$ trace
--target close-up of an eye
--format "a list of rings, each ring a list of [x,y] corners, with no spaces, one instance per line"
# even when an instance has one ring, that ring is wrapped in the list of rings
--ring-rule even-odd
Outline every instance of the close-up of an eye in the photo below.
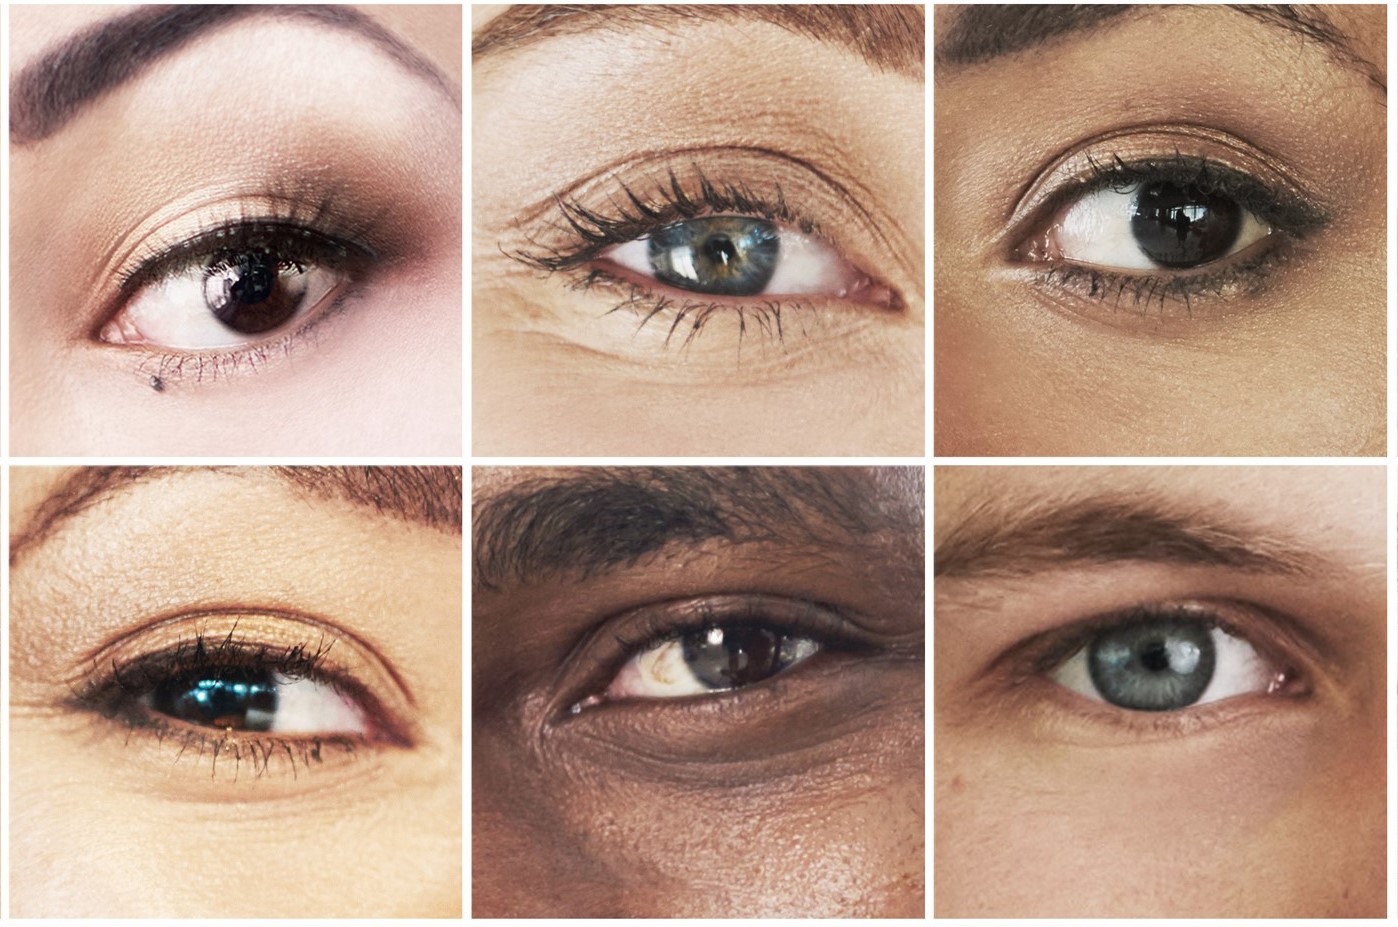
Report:
[[[173,254],[155,259],[137,271],[126,288],[132,295],[98,333],[103,342],[154,348],[195,350],[234,347],[263,340],[326,310],[344,291],[356,266],[373,261],[373,255],[365,249],[327,237],[307,229],[289,226],[249,224],[204,234],[179,246]],[[216,244],[217,250],[201,253],[202,248]]]
[[[1288,679],[1285,671],[1269,664],[1248,641],[1209,623],[1208,618],[1166,613],[1156,616],[1138,615],[1099,633],[1051,674],[1055,682],[1087,698],[1135,711],[1159,712],[1174,711],[1250,693],[1277,691]]]
[[[1130,270],[1191,269],[1242,252],[1271,233],[1271,228],[1226,193],[1206,190],[1196,185],[1161,181],[1103,187],[1080,197],[1056,216],[1048,233],[1032,245],[1025,254],[1028,260],[1052,261],[1060,260],[1098,267]]]
[[[365,722],[360,710],[330,685],[310,679],[297,679],[266,671],[213,671],[190,673],[163,681],[142,698],[141,704],[155,712],[190,724],[227,730],[285,733],[365,733]]]
[[[789,669],[818,652],[820,645],[814,640],[768,628],[737,626],[714,626],[687,632],[675,639],[659,642],[631,658],[606,689],[604,699],[651,698],[673,698],[733,690],[760,683]]]
[[[739,216],[715,216],[675,222],[643,238],[609,248],[598,256],[621,267],[677,289],[702,294],[733,296],[827,295],[842,299],[888,302],[890,295],[818,238],[766,220]]]

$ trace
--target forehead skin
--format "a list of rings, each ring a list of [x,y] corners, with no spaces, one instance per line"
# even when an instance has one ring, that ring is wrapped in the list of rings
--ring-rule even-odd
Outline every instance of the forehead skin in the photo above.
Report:
[[[936,754],[935,914],[946,917],[1382,916],[1385,906],[1385,694],[1386,612],[1384,471],[1377,467],[1043,468],[940,468],[936,481],[937,542],[987,507],[1010,515],[1096,495],[1143,500],[1236,527],[1240,536],[1277,538],[1326,565],[1303,573],[1265,575],[1243,569],[1140,562],[1066,564],[1025,575],[938,577],[935,590]],[[1100,722],[1066,718],[1068,702],[1047,709],[1052,683],[996,675],[995,662],[1028,638],[1143,602],[1227,600],[1258,618],[1247,627],[1253,642],[1294,649],[1295,638],[1280,630],[1283,618],[1320,642],[1328,656],[1306,664],[1313,691],[1297,700],[1252,696],[1250,706],[1215,724],[1201,723],[1152,738]]]
[[[759,710],[739,705],[680,720],[641,704],[611,727],[595,726],[597,743],[546,723],[540,705],[550,700],[570,664],[569,647],[589,624],[624,634],[608,617],[618,600],[640,605],[718,591],[749,592],[766,581],[798,594],[852,595],[858,566],[870,586],[879,587],[877,571],[857,555],[827,550],[812,577],[794,565],[798,556],[778,544],[709,545],[668,552],[584,581],[547,578],[473,595],[473,917],[495,916],[923,916],[923,662],[868,659],[846,672],[784,674],[789,684],[757,687],[769,691]],[[473,473],[476,505],[524,480],[579,471],[483,469]],[[894,621],[915,630],[921,654],[922,605],[918,582],[896,586],[905,606]],[[597,648],[583,644],[573,656],[585,662]],[[908,484],[892,494],[919,497]],[[674,755],[688,747],[693,754],[678,762]],[[605,739],[611,736],[625,748],[612,749]]]

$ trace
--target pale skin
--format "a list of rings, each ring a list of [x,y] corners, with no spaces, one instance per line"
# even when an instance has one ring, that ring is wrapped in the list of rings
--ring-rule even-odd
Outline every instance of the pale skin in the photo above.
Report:
[[[690,455],[921,454],[923,447],[924,344],[923,85],[919,77],[873,67],[855,54],[765,23],[690,22],[664,27],[640,26],[545,38],[526,47],[494,51],[473,63],[473,448],[479,454]],[[745,186],[770,198],[779,187],[788,205],[823,228],[833,261],[845,261],[898,295],[894,311],[831,295],[696,298],[719,306],[694,339],[688,337],[693,317],[665,310],[646,320],[657,296],[682,303],[697,297],[634,276],[644,295],[618,312],[624,295],[606,287],[578,288],[592,265],[546,273],[512,258],[561,224],[547,207],[594,176],[640,188],[660,161],[684,171],[697,166],[714,182]],[[504,11],[500,6],[476,6],[471,27],[478,34]],[[593,188],[588,205],[605,210],[608,197],[626,199],[603,185]],[[781,303],[782,331],[760,304]]]
[[[936,453],[943,455],[1379,455],[1386,447],[1385,204],[1386,21],[1381,7],[1322,7],[1336,41],[1321,43],[1221,6],[1150,7],[986,61],[937,63],[936,148]],[[1278,233],[1198,271],[1207,281],[1182,296],[1168,287],[1194,271],[1137,271],[1067,287],[1015,249],[1049,224],[1017,214],[1021,199],[1058,158],[1084,151],[1098,165],[1133,159],[1207,158],[1262,180],[1282,176],[1327,214],[1327,223],[1287,243],[1286,221],[1266,223]],[[935,10],[938,41],[949,35],[965,12],[945,5]],[[1224,271],[1272,254],[1259,273],[1227,276]],[[1113,262],[1058,260],[1057,267]]]
[[[458,7],[358,7],[413,54],[422,67],[411,69],[357,32],[291,16],[251,15],[209,29],[96,98],[45,138],[11,141],[11,449],[24,455],[457,455],[461,449],[461,15]],[[179,244],[196,232],[242,218],[263,219],[268,196],[279,197],[304,226],[372,249],[379,259],[360,268],[329,297],[271,331],[249,334],[234,348],[209,341],[110,343],[101,334],[133,300],[121,288],[131,257]],[[128,15],[134,7],[72,6],[18,11],[8,37],[13,76],[87,28]],[[209,314],[197,295],[186,294],[161,311],[162,319]]]
[[[1386,609],[1384,472],[1378,468],[1268,468],[1012,468],[941,468],[937,476],[938,558],[946,540],[988,510],[1009,519],[1105,497],[1133,506],[1138,499],[1208,525],[1214,541],[1287,554],[1288,568],[1216,564],[1189,546],[1153,542],[1131,555],[1099,551],[1091,562],[1059,557],[1043,547],[1026,560],[1009,545],[994,572],[967,572],[968,559],[935,580],[936,760],[935,911],[941,917],[1382,917],[1386,899],[1385,620]],[[1132,711],[1091,699],[1054,681],[1054,666],[1023,666],[1015,655],[1037,636],[1064,636],[1083,621],[1140,605],[1213,602],[1269,664],[1287,669],[1286,682],[1171,711]]]
[[[772,537],[676,541],[585,576],[568,567],[501,575],[489,565],[506,553],[494,531],[475,540],[476,577],[492,584],[473,593],[472,917],[923,917],[924,625],[919,482],[861,474],[844,503],[894,513],[888,529],[852,537],[821,522],[816,536],[767,520]],[[668,603],[706,603],[761,594],[769,604],[746,619],[757,626],[780,620],[785,603],[841,609],[861,644],[840,646],[829,632],[809,631],[826,649],[785,671],[742,688],[674,698],[617,698],[570,714],[567,703],[597,698],[650,639],[679,629],[651,624]],[[503,495],[548,486],[554,519],[599,499],[568,497],[568,483],[583,471],[490,467],[476,472],[473,494],[477,527]],[[591,508],[571,538],[608,516],[608,508]],[[682,495],[672,486],[652,515]],[[594,556],[593,544],[572,550],[573,555]],[[505,533],[522,518],[499,523]]]
[[[10,573],[10,913],[15,916],[130,917],[459,917],[461,912],[461,543],[455,532],[384,517],[358,504],[309,496],[254,467],[228,472],[194,470],[122,488],[24,546]],[[372,699],[406,736],[401,743],[372,737],[349,753],[327,740],[317,752],[306,748],[312,736],[287,734],[270,749],[251,747],[245,733],[174,724],[160,739],[124,718],[145,714],[128,699],[107,711],[74,698],[118,668],[130,682],[136,659],[193,636],[197,627],[211,647],[230,636],[250,648],[332,644],[323,663],[360,702]],[[11,475],[12,531],[26,532],[38,506],[69,473],[21,467]]]

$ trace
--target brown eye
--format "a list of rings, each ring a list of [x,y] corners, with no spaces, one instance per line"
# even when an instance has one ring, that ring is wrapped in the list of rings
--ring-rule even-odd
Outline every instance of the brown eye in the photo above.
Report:
[[[631,657],[606,690],[605,698],[671,698],[737,689],[763,682],[817,653],[821,645],[813,639],[767,627],[739,626],[711,626],[686,632],[678,637],[653,644]]]

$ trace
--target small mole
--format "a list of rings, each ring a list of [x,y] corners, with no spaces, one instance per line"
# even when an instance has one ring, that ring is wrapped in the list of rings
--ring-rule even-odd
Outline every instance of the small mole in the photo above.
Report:
[[[150,378],[150,385],[153,390],[157,392],[163,392],[164,388],[164,384],[162,378],[153,374]]]

